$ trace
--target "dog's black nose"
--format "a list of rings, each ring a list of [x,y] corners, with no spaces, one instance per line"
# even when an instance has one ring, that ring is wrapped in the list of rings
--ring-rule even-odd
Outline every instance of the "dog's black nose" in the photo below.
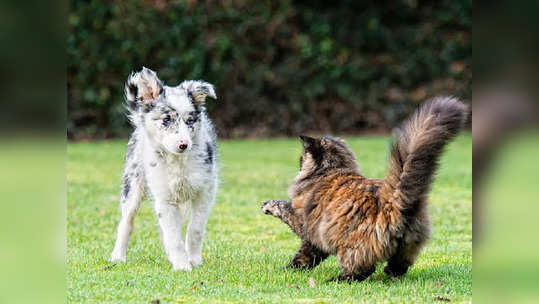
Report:
[[[179,146],[179,147],[181,150],[185,150],[188,146],[187,144],[183,143],[182,142]]]

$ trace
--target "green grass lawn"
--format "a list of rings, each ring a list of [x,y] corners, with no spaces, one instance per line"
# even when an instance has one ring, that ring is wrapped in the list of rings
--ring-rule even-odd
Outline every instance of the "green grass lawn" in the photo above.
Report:
[[[299,239],[279,220],[263,214],[260,210],[261,202],[270,199],[287,199],[287,187],[297,172],[301,147],[298,139],[220,141],[221,185],[217,201],[209,220],[203,252],[204,264],[190,272],[173,272],[160,242],[157,221],[149,201],[144,202],[135,221],[135,229],[127,254],[127,263],[113,265],[107,261],[115,240],[115,229],[120,216],[118,202],[126,140],[120,140],[91,143],[69,143],[68,148],[67,177],[68,188],[67,197],[67,298],[69,302],[98,303],[104,302],[159,303],[346,303],[375,302],[393,303],[438,302],[437,297],[447,298],[453,302],[472,302],[472,137],[467,133],[451,143],[441,162],[441,167],[431,194],[429,207],[433,229],[432,238],[423,251],[414,267],[398,281],[391,280],[382,272],[383,264],[367,281],[352,284],[324,282],[339,272],[339,265],[333,256],[312,271],[283,270],[299,245]],[[358,158],[363,174],[369,177],[383,178],[387,167],[388,137],[347,138]],[[314,279],[317,288],[309,286],[310,277]]]

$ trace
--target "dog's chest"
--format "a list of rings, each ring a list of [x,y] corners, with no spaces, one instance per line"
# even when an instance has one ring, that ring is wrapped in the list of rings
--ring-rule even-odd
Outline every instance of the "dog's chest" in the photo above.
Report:
[[[210,177],[206,168],[205,168],[195,161],[186,161],[182,162],[173,162],[165,167],[167,178],[167,182],[170,193],[186,194],[202,190],[207,183]]]
[[[179,203],[192,199],[196,196],[208,185],[211,178],[210,172],[208,172],[208,168],[204,168],[203,164],[195,159],[184,159],[186,160],[176,161],[165,165],[165,169],[167,178],[167,186],[171,201],[175,201]]]
[[[197,198],[213,184],[216,177],[214,167],[204,163],[204,159],[200,157],[190,157],[186,154],[185,157],[176,157],[165,155],[160,155],[157,157],[148,158],[146,169],[146,178],[149,189],[155,199],[167,201],[170,203],[175,203],[180,204],[191,201]]]

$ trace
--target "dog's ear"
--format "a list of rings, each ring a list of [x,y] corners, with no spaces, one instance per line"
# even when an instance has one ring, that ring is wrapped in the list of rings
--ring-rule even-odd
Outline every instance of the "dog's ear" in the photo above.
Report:
[[[205,102],[207,97],[210,97],[214,99],[217,99],[213,85],[204,81],[184,81],[180,86],[185,89],[192,98],[194,103],[198,105],[203,105]]]
[[[139,72],[131,73],[128,78],[125,87],[125,95],[126,101],[130,109],[134,110],[141,106],[151,106],[163,91],[163,83],[157,76],[155,72],[150,69],[145,67]]]

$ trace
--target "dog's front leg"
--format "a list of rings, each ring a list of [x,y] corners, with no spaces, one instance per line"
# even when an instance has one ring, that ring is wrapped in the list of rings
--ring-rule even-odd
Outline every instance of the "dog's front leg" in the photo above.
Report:
[[[188,260],[188,256],[182,238],[181,226],[183,223],[184,215],[178,206],[164,202],[156,202],[155,209],[159,224],[161,229],[162,237],[161,239],[170,262],[171,262],[174,270],[184,270],[191,271],[191,266]]]
[[[205,229],[210,211],[214,203],[216,194],[215,187],[202,194],[199,199],[197,199],[192,202],[192,213],[190,221],[187,228],[187,237],[186,235],[187,250],[190,262],[192,266],[198,266],[202,264],[202,246],[205,233]]]
[[[138,209],[143,198],[143,186],[144,182],[142,178],[140,178],[141,174],[136,175],[134,172],[131,176],[138,176],[138,178],[131,178],[130,174],[125,174],[124,179],[121,202],[120,204],[121,208],[121,219],[117,228],[117,236],[114,248],[110,257],[110,261],[115,262],[126,262],[126,253],[128,245],[134,226],[134,220]]]

